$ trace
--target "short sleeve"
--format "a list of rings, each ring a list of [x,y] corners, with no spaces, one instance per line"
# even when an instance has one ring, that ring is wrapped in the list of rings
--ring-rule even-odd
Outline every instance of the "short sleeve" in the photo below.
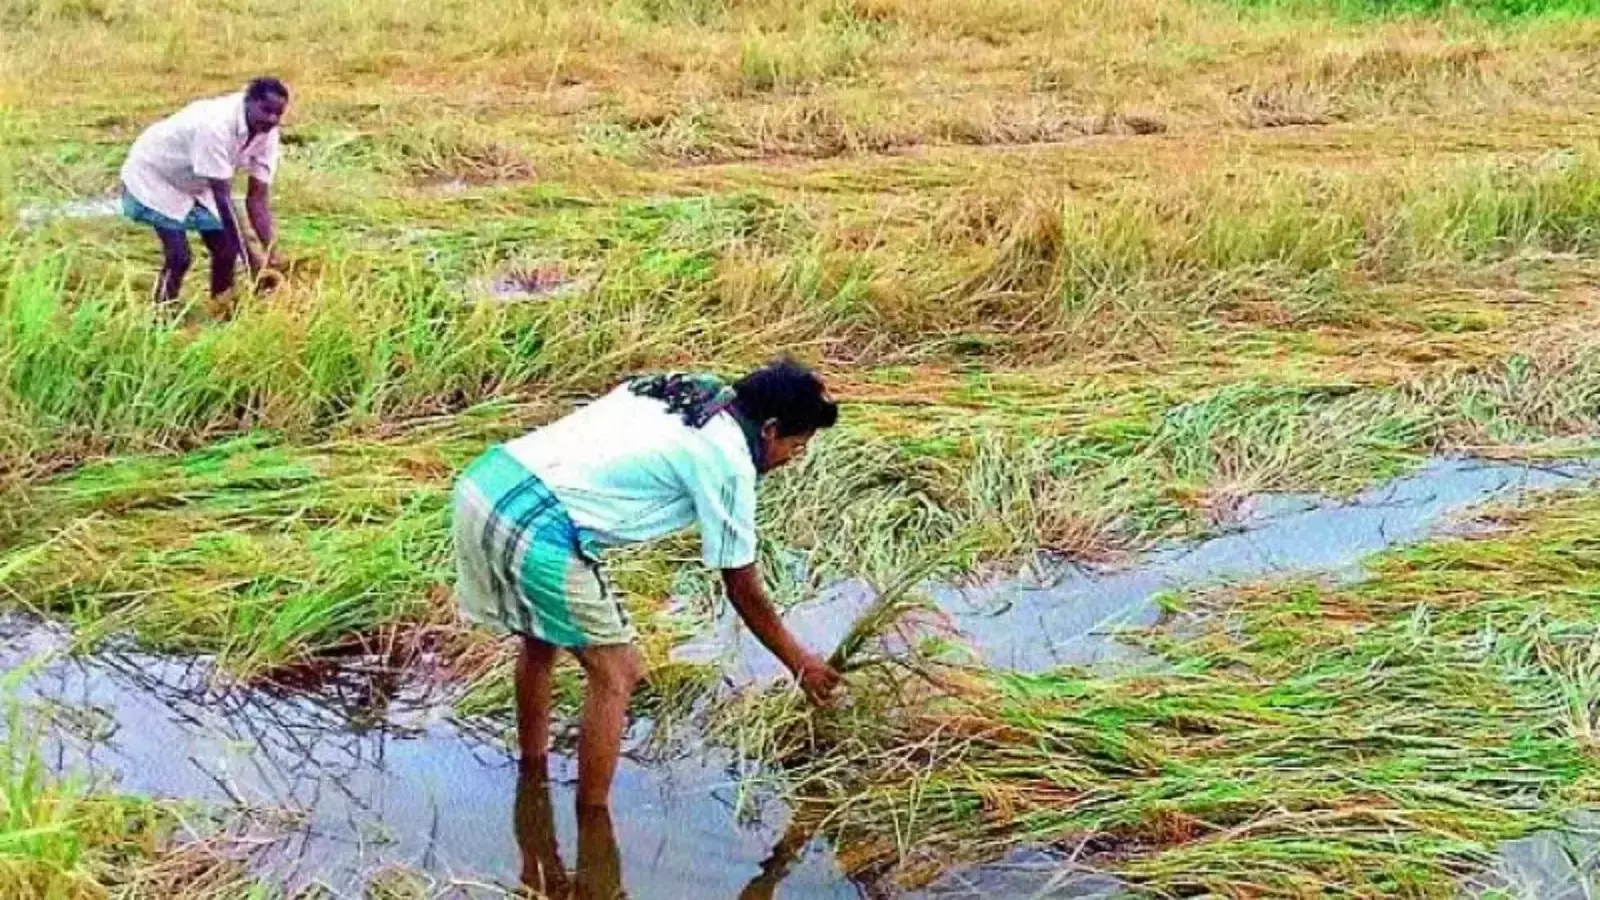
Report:
[[[259,147],[252,147],[245,161],[245,167],[249,177],[265,184],[271,184],[278,166],[281,152],[278,130],[274,129],[261,140]]]
[[[190,154],[191,168],[197,177],[205,179],[231,179],[234,173],[233,152],[232,144],[233,138],[231,128],[216,122],[209,122],[195,129]]]
[[[753,478],[740,473],[719,472],[714,477],[695,477],[691,479],[690,489],[701,532],[704,563],[708,568],[722,570],[744,568],[756,561],[756,486]]]

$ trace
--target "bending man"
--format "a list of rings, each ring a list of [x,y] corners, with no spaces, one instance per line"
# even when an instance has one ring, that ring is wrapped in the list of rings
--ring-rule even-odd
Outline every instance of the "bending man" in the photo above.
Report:
[[[187,231],[198,231],[211,257],[210,291],[215,298],[232,290],[237,262],[243,256],[253,277],[273,263],[276,235],[270,200],[270,188],[280,155],[279,125],[289,102],[288,88],[276,78],[257,78],[241,93],[197,101],[145,130],[134,143],[121,171],[125,216],[153,228],[161,244],[164,259],[154,292],[158,304],[176,300],[191,260]],[[233,201],[233,177],[242,168],[248,176],[245,207],[254,232],[268,258],[246,242]]]
[[[579,806],[605,806],[620,752],[628,701],[642,672],[635,631],[606,578],[599,558],[606,547],[650,541],[699,524],[705,565],[720,571],[731,603],[755,636],[789,668],[805,691],[819,703],[834,689],[840,675],[793,639],[768,599],[756,560],[756,489],[758,477],[799,457],[817,430],[835,425],[838,411],[818,376],[787,358],[763,367],[728,387],[711,377],[677,374],[634,379],[567,417],[485,453],[470,466],[457,484],[453,503],[459,600],[468,618],[514,632],[522,638],[516,676],[519,741],[525,772],[544,773],[548,749],[552,667],[559,648],[575,653],[588,679],[579,742]]]

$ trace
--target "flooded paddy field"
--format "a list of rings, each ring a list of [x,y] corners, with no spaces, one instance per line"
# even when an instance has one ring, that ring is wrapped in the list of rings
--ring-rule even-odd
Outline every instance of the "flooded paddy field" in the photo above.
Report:
[[[380,873],[397,871],[468,896],[507,893],[557,863],[635,896],[819,897],[1134,896],[1133,889],[1102,864],[1089,865],[1049,846],[1020,847],[992,860],[955,866],[915,889],[846,872],[828,839],[796,824],[784,800],[748,774],[752,762],[693,724],[676,728],[669,742],[652,741],[650,720],[636,721],[608,822],[578,821],[571,805],[576,760],[559,755],[549,783],[521,777],[500,731],[459,715],[448,687],[395,671],[380,660],[347,660],[313,689],[238,682],[209,657],[151,653],[120,636],[78,653],[68,629],[48,621],[16,613],[3,621],[0,660],[13,674],[12,696],[46,726],[39,751],[52,772],[85,773],[102,787],[212,808],[256,811],[258,818],[237,851],[255,880],[290,893],[327,889],[340,896],[360,892]],[[1034,565],[1046,578],[984,578],[966,586],[929,584],[943,634],[963,646],[966,666],[1036,672],[1083,666],[1111,677],[1161,664],[1159,657],[1117,639],[1118,632],[1162,626],[1161,597],[1174,591],[1318,576],[1354,582],[1370,555],[1462,528],[1484,504],[1528,504],[1546,490],[1587,488],[1600,469],[1585,461],[1499,462],[1456,458],[1434,460],[1413,473],[1347,499],[1265,494],[1247,499],[1248,516],[1226,534],[1161,548],[1114,566],[1089,569],[1059,563]],[[1592,867],[1553,849],[1584,834],[1576,825],[1512,841],[1482,879],[1497,884],[1539,883],[1576,893]],[[712,664],[729,693],[778,681],[780,670],[724,616],[673,649],[674,658]],[[785,614],[791,629],[810,645],[833,646],[870,602],[870,589],[843,581]],[[1198,626],[1169,619],[1165,627],[1192,633]],[[578,849],[599,841],[599,854]]]
[[[1591,86],[1600,23],[1593,3],[919,0],[517,2],[493,15],[459,0],[198,5],[156,0],[0,0],[0,708],[0,898],[498,897],[514,894],[656,897],[1589,897],[1600,794],[1596,464],[1600,426],[1600,104]],[[788,624],[820,655],[851,637],[841,703],[814,712],[733,616],[692,535],[612,555],[609,573],[638,629],[646,668],[609,817],[576,815],[573,731],[584,680],[570,663],[556,671],[557,752],[548,784],[519,779],[512,741],[511,647],[461,619],[453,593],[448,491],[472,458],[641,372],[690,368],[732,377],[783,351],[814,364],[842,405],[841,423],[760,491],[761,563]],[[273,194],[283,262],[276,277],[210,304],[199,258],[176,307],[151,303],[161,250],[148,230],[123,219],[117,171],[140,130],[183,105],[271,71],[294,90]],[[887,593],[896,601],[865,633],[853,627]]]

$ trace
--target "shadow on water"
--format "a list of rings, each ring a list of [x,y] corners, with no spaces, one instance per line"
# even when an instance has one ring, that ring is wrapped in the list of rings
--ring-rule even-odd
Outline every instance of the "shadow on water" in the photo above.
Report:
[[[732,757],[707,746],[666,758],[631,754],[618,770],[611,817],[578,819],[573,807],[574,760],[556,755],[548,784],[519,783],[517,768],[498,740],[471,733],[450,720],[447,701],[417,688],[382,684],[360,674],[319,687],[315,694],[227,686],[204,660],[153,656],[123,647],[80,658],[61,656],[71,636],[36,619],[0,619],[0,670],[46,659],[22,684],[23,696],[61,711],[47,747],[57,769],[89,770],[126,790],[164,797],[294,811],[297,820],[252,856],[259,873],[291,889],[317,883],[349,896],[376,871],[396,865],[422,870],[437,879],[514,887],[521,879],[596,891],[621,882],[637,898],[856,898],[868,892],[844,876],[829,848],[802,832],[788,831],[788,810],[770,796],[742,794]],[[987,664],[1020,669],[1136,660],[1132,651],[1109,636],[1117,628],[1155,623],[1160,593],[1177,588],[1315,572],[1354,574],[1366,554],[1419,538],[1475,504],[1526,489],[1558,486],[1600,475],[1600,467],[1564,463],[1546,467],[1439,459],[1412,475],[1344,501],[1305,496],[1259,498],[1238,531],[1192,544],[1158,549],[1126,569],[1096,572],[1058,563],[1050,576],[992,582],[975,587],[936,586],[931,592],[951,621]],[[916,897],[1112,897],[1119,892],[1115,879],[1076,870],[1070,856],[1026,848],[995,864],[948,874]],[[859,585],[847,584],[788,613],[788,620],[813,646],[831,647],[871,598]],[[687,656],[721,658],[735,682],[776,676],[776,666],[728,618],[684,649]],[[576,878],[556,864],[562,855],[582,871]]]

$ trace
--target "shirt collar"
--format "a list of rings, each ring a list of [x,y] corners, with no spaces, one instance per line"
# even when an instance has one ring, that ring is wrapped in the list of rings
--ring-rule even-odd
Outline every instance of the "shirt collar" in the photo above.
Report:
[[[245,108],[245,94],[241,92],[235,95],[234,103],[237,111],[233,117],[236,137],[242,143],[249,140],[249,131]]]

